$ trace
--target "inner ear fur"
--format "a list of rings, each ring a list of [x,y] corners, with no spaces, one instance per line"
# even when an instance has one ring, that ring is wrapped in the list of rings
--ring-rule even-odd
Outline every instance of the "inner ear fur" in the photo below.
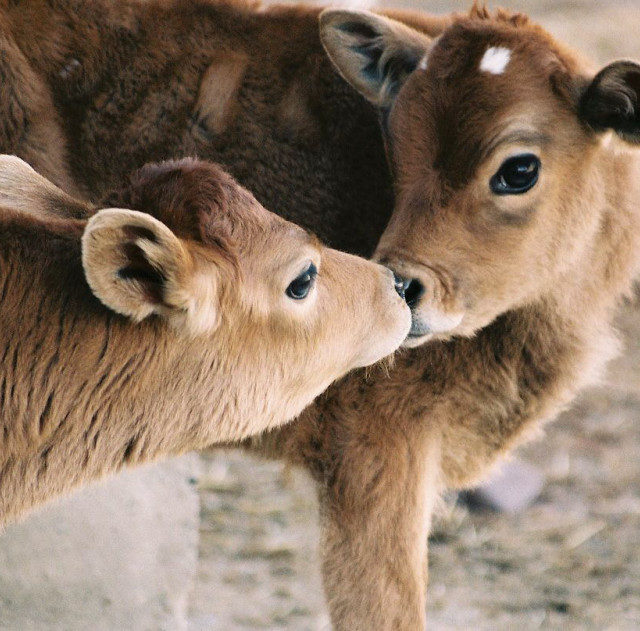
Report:
[[[603,68],[588,85],[582,94],[579,105],[579,112],[581,119],[597,132],[613,129],[623,140],[633,144],[640,144],[640,65],[631,61],[617,61]]]
[[[426,36],[397,21],[365,11],[351,11],[327,9],[320,14],[320,38],[329,57],[344,79],[372,103],[381,109],[388,109],[392,104],[403,83],[416,68],[431,46],[431,40]]]
[[[106,209],[100,211],[89,220],[82,238],[82,259],[87,281],[97,298],[112,310],[139,321],[154,313],[166,316],[176,316],[193,330],[199,332],[216,325],[216,281],[214,269],[199,270],[184,243],[163,223],[147,214],[124,209]]]

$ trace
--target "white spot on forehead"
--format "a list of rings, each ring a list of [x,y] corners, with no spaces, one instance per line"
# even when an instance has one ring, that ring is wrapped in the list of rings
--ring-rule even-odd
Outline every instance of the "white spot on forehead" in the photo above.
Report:
[[[502,74],[505,70],[511,58],[511,50],[501,47],[490,47],[485,53],[480,64],[480,70],[488,72],[497,75]]]
[[[420,61],[417,67],[420,70],[426,70],[428,63],[428,55],[424,55]]]

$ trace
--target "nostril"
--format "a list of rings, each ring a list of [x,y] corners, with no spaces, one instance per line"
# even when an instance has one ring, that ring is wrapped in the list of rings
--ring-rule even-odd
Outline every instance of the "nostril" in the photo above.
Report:
[[[404,293],[404,298],[411,309],[415,308],[426,291],[420,280],[412,279],[405,284]]]
[[[398,274],[393,273],[395,290],[402,299],[405,300],[405,289],[407,285],[407,281],[397,275]]]

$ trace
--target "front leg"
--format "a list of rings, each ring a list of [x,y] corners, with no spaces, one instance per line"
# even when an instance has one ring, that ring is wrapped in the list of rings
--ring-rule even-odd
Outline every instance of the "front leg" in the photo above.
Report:
[[[394,399],[392,383],[383,379],[376,389],[376,395],[354,397],[350,385],[360,390],[362,383],[343,383],[328,396],[314,405],[296,425],[295,434],[304,445],[303,450],[297,449],[319,484],[322,535],[321,552],[323,579],[333,625],[337,630],[360,631],[381,631],[422,630],[425,626],[425,595],[427,575],[426,545],[433,505],[439,492],[440,466],[440,440],[438,428],[403,412],[401,399]]]

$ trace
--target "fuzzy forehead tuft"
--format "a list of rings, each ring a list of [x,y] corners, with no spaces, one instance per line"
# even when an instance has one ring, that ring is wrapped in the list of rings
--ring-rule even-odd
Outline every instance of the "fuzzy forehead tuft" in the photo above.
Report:
[[[475,20],[493,20],[517,27],[527,26],[529,23],[529,17],[525,14],[516,12],[516,14],[508,10],[499,8],[492,14],[486,7],[484,3],[480,5],[476,0],[469,12],[468,17]]]
[[[503,74],[511,58],[511,50],[503,47],[490,47],[485,53],[480,63],[480,70],[496,75]]]

